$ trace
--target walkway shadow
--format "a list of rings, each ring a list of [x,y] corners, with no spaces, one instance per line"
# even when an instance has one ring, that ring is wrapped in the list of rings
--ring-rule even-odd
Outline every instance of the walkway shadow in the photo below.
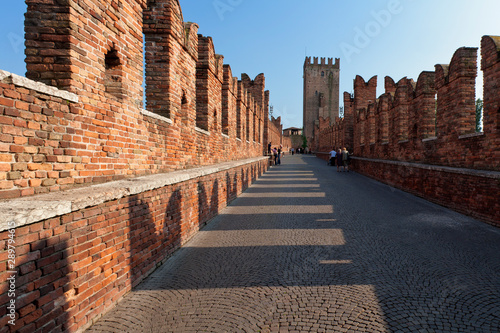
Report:
[[[370,332],[415,331],[438,332],[457,330],[476,332],[497,332],[500,328],[500,232],[492,227],[374,182],[354,173],[337,173],[318,159],[297,156],[267,173],[228,207],[138,289],[138,297],[152,300],[147,316],[153,321],[158,312],[169,313],[169,317],[157,321],[167,325],[189,325],[210,330],[229,329],[224,324],[236,322],[239,308],[245,318],[263,317],[246,323],[243,329],[264,329],[277,322],[281,327],[308,319],[312,312],[337,328],[357,327]],[[290,173],[317,180],[269,181],[265,178]]]

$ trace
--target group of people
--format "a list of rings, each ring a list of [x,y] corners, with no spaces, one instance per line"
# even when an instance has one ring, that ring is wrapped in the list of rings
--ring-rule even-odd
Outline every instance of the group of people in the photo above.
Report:
[[[337,172],[345,171],[349,172],[349,153],[345,147],[342,149],[338,148],[337,152],[334,147],[330,152],[330,162],[329,160],[330,165],[334,166],[335,164],[337,167]],[[340,169],[343,167],[343,170]]]
[[[272,155],[274,158],[274,164],[276,165],[280,165],[281,163],[281,156],[283,152],[283,148],[281,144],[280,145],[277,149],[277,147],[272,148],[272,146],[270,142],[268,145],[268,155]]]
[[[306,153],[307,147],[305,151],[303,148],[298,148],[296,149],[292,147],[291,149],[290,147],[290,154],[293,155],[296,153],[298,154],[302,154]]]

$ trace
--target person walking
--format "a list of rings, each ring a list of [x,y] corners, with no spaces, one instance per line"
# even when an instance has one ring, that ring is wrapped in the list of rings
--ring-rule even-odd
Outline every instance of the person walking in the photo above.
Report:
[[[280,165],[281,163],[281,159],[282,149],[281,144],[277,151],[278,153],[277,164]]]
[[[336,154],[336,160],[337,168],[337,172],[341,172],[342,158],[342,150],[340,149],[338,149],[338,152]]]
[[[329,164],[330,166],[334,166],[335,164],[336,153],[335,148],[332,148],[332,149],[329,154],[330,154]]]
[[[277,165],[278,153],[277,149],[274,147],[272,151],[274,156],[274,165]]]
[[[344,146],[342,153],[342,159],[344,170],[345,172],[347,167],[347,172],[349,172],[349,164],[348,166],[349,158],[349,154],[345,147]]]

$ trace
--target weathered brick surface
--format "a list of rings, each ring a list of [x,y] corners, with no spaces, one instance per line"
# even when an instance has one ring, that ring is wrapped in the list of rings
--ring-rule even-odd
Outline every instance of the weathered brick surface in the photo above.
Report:
[[[355,156],[366,158],[353,161],[353,167],[363,173],[458,210],[498,224],[498,204],[500,160],[499,100],[500,92],[500,37],[486,36],[481,40],[482,68],[484,75],[484,124],[482,133],[475,133],[475,79],[477,75],[477,48],[460,48],[454,54],[449,65],[436,65],[436,72],[422,72],[416,82],[405,77],[396,83],[389,77],[385,78],[385,93],[376,99],[376,76],[367,83],[358,75],[354,83],[354,97],[345,105],[346,117],[344,123],[353,115],[353,121],[344,130],[342,121],[333,126],[319,126],[322,131],[319,139],[322,153],[334,147],[346,145]],[[418,168],[411,164],[399,164],[399,168],[391,164],[385,164],[377,160],[405,162],[473,170],[491,171],[496,176],[490,177],[480,173],[473,178],[460,172]],[[424,190],[418,182],[408,179],[408,173],[426,183]],[[347,135],[352,130],[353,136]]]
[[[231,69],[215,51],[211,38],[198,35],[198,24],[184,22],[178,0],[89,0],[83,1],[27,0],[26,27],[26,48],[27,80],[0,70],[0,199],[47,195],[54,200],[66,196],[59,191],[145,175],[156,174],[261,156],[272,126],[268,116],[269,96],[262,73],[253,80],[243,73],[241,81],[232,76]],[[0,232],[0,331],[38,332],[59,331],[74,332],[88,325],[129,291],[267,168],[267,160],[263,159],[222,172],[212,172],[170,185],[104,201],[87,208],[59,214],[16,228],[16,327],[6,326],[7,287],[5,270],[7,266],[7,231]],[[146,110],[142,110],[144,70],[146,79]]]
[[[113,306],[123,295],[140,282],[198,231],[205,224],[263,173],[267,168],[267,159],[245,165],[119,199],[109,201],[61,216],[22,227],[16,229],[16,313],[16,326],[8,326],[4,315],[1,323],[13,331],[26,329],[31,332],[60,331],[74,332],[90,324],[92,320]],[[6,275],[2,273],[0,283],[0,313],[5,314],[8,301]],[[5,251],[8,230],[0,233],[2,255]],[[5,267],[8,259],[1,256],[0,267]]]
[[[270,130],[268,113],[269,91],[265,91],[265,79],[262,73],[252,80],[244,73],[240,81],[232,75],[229,65],[223,65],[223,56],[217,55],[211,38],[199,35],[196,23],[184,23],[179,1],[168,0],[146,1],[141,0],[68,2],[29,0],[26,18],[26,58],[28,78],[75,93],[78,100],[69,100],[12,83],[8,77],[0,81],[0,198],[11,198],[68,189],[72,187],[211,164],[262,155]],[[149,112],[142,111],[143,44],[145,44],[146,107]]]
[[[276,118],[272,117],[270,123],[269,121],[269,126],[267,131],[268,135],[267,137],[268,139],[267,144],[271,143],[271,148],[278,148],[281,144],[283,152],[287,152],[292,146],[290,137],[283,136],[283,127],[281,123],[281,117]]]
[[[340,59],[311,57],[306,57],[304,64],[304,90],[303,113],[303,133],[306,138],[309,149],[315,151],[319,151],[319,135],[321,128],[318,129],[318,121],[324,120],[333,121],[339,116],[339,93]]]

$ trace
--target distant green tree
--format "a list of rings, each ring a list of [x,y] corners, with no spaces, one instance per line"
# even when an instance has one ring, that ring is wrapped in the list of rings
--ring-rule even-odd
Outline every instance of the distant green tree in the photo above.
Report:
[[[476,132],[481,132],[483,128],[482,129],[482,124],[483,106],[483,100],[479,98],[478,98],[476,102]]]
[[[306,136],[303,135],[302,138],[303,144],[302,142],[302,147],[303,149],[307,148],[307,140]]]

